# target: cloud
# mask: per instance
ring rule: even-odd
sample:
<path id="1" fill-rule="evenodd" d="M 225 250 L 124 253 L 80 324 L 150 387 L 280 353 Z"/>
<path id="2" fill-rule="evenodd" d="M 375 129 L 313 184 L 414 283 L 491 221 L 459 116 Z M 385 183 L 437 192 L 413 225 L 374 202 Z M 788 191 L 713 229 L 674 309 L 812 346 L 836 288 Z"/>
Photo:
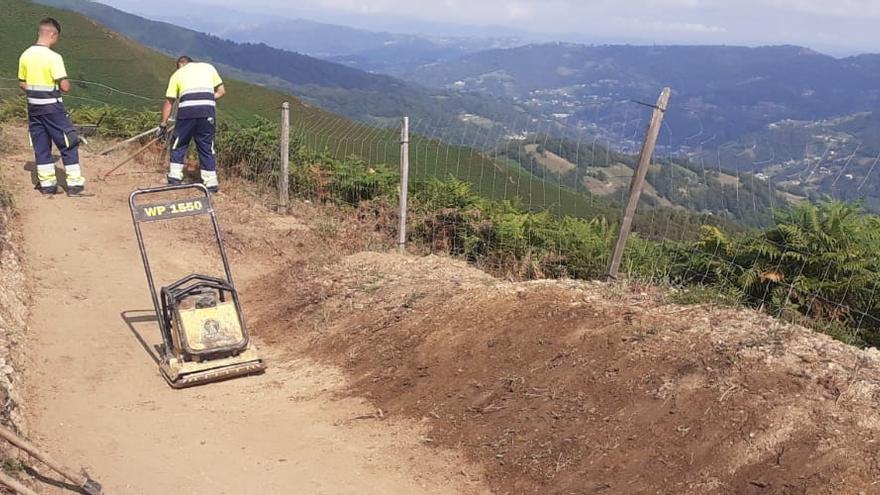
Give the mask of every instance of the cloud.
<path id="1" fill-rule="evenodd" d="M 298 3 L 303 6 L 311 5 L 323 9 L 339 10 L 346 13 L 375 14 L 414 16 L 423 19 L 435 18 L 444 21 L 454 20 L 461 22 L 473 21 L 480 22 L 496 19 L 526 21 L 536 15 L 539 10 L 543 10 L 541 2 L 533 0 L 510 1 L 506 0 L 475 0 L 471 1 L 461 0 L 414 0 L 410 1 L 392 0 L 302 0 Z"/>
<path id="2" fill-rule="evenodd" d="M 464 15 L 472 9 L 480 12 L 503 11 L 507 9 L 525 9 L 532 12 L 539 10 L 557 12 L 561 10 L 578 11 L 596 11 L 600 12 L 612 10 L 619 13 L 644 14 L 654 9 L 722 9 L 732 12 L 745 12 L 766 9 L 845 17 L 862 17 L 866 15 L 880 18 L 880 3 L 875 0 L 746 0 L 733 1 L 729 0 L 520 0 L 516 1 L 500 0 L 475 0 L 468 2 L 453 0 L 299 0 L 298 4 L 319 6 L 325 8 L 345 10 L 351 12 L 379 12 L 390 14 L 408 11 L 427 13 L 445 12 L 449 14 L 456 14 L 448 9 L 465 8 Z"/>
<path id="3" fill-rule="evenodd" d="M 536 14 L 535 9 L 530 5 L 520 2 L 511 2 L 505 5 L 506 15 L 510 20 L 527 20 L 533 18 Z"/>
<path id="4" fill-rule="evenodd" d="M 424 23 L 502 26 L 541 33 L 546 37 L 572 38 L 568 34 L 575 33 L 584 41 L 612 42 L 764 44 L 775 43 L 800 44 L 839 52 L 867 50 L 880 45 L 880 31 L 874 27 L 880 19 L 880 0 L 297 0 L 193 0 L 206 3 L 220 3 L 242 9 L 266 6 L 281 12 L 308 17 L 316 13 L 325 21 L 350 21 L 355 15 L 371 19 L 394 18 L 397 26 L 406 25 L 399 20 L 407 19 Z"/>
<path id="5" fill-rule="evenodd" d="M 751 3 L 764 3 L 773 8 L 785 11 L 823 16 L 831 16 L 839 18 L 880 18 L 880 3 L 875 0 L 770 0 L 763 2 L 757 2 L 753 0 Z"/>
<path id="6" fill-rule="evenodd" d="M 719 26 L 696 23 L 684 23 L 674 22 L 652 21 L 638 23 L 642 26 L 656 32 L 671 33 L 675 32 L 684 33 L 725 33 L 727 29 Z"/>

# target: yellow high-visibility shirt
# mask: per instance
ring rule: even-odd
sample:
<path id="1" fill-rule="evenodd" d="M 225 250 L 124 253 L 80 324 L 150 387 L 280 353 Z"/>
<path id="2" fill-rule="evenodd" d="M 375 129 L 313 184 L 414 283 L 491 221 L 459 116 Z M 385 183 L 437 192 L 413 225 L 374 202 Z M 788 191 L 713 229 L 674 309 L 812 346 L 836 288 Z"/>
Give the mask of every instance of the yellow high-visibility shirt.
<path id="1" fill-rule="evenodd" d="M 166 98 L 178 100 L 178 119 L 207 118 L 215 117 L 216 102 L 214 96 L 215 91 L 223 82 L 214 66 L 207 63 L 199 63 L 191 62 L 176 71 L 170 78 L 166 94 Z"/>
<path id="2" fill-rule="evenodd" d="M 34 115 L 42 115 L 60 112 L 65 112 L 58 83 L 62 80 L 68 78 L 62 56 L 44 45 L 34 45 L 25 50 L 19 59 L 18 79 L 26 85 L 29 114 Z"/>

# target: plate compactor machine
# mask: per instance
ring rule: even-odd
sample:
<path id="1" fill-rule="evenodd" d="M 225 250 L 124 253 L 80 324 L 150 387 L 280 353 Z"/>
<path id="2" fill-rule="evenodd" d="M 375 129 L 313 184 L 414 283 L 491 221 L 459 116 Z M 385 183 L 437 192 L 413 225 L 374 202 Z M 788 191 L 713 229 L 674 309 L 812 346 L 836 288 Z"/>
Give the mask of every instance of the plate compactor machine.
<path id="1" fill-rule="evenodd" d="M 163 339 L 160 361 L 160 371 L 171 387 L 178 389 L 263 372 L 266 366 L 250 342 L 218 222 L 209 191 L 201 184 L 138 190 L 132 193 L 129 202 L 136 234 L 149 288 Z M 206 215 L 210 220 L 225 272 L 225 279 L 197 274 L 191 274 L 165 287 L 157 293 L 141 226 L 146 223 L 168 221 Z M 186 199 L 160 200 L 152 198 L 172 197 Z"/>

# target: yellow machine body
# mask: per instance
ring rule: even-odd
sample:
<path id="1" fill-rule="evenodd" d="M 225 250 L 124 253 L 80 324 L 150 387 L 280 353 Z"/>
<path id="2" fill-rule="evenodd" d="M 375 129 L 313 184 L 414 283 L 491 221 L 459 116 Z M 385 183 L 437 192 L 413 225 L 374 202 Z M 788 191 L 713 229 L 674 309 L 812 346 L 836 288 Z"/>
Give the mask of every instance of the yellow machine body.
<path id="1" fill-rule="evenodd" d="M 247 339 L 240 325 L 240 319 L 233 301 L 227 301 L 212 307 L 203 308 L 179 309 L 177 315 L 178 330 L 181 348 L 191 355 L 202 355 L 228 349 L 242 349 L 247 346 Z"/>
<path id="2" fill-rule="evenodd" d="M 175 388 L 184 388 L 205 383 L 262 372 L 265 368 L 265 364 L 249 341 L 247 336 L 241 325 L 241 321 L 234 301 L 225 301 L 209 307 L 176 308 L 172 326 L 176 353 L 176 357 L 168 359 L 161 366 L 162 373 L 170 385 Z"/>

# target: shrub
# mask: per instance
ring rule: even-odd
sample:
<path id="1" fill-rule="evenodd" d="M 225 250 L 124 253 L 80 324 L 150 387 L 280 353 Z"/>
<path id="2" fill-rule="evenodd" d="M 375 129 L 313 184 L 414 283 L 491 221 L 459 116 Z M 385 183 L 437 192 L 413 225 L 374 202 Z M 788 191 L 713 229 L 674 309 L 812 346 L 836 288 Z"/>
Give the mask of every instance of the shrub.
<path id="1" fill-rule="evenodd" d="M 368 166 L 359 156 L 350 156 L 344 160 L 331 160 L 324 164 L 330 174 L 329 187 L 333 190 L 333 194 L 337 200 L 347 204 L 356 205 L 361 202 L 375 199 L 381 197 L 396 194 L 399 186 L 399 179 L 397 173 L 385 165 Z"/>
<path id="2" fill-rule="evenodd" d="M 15 120 L 22 121 L 26 121 L 27 117 L 27 109 L 26 100 L 23 98 L 11 98 L 0 101 L 0 123 L 10 122 Z"/>
<path id="3" fill-rule="evenodd" d="M 880 274 L 880 218 L 864 213 L 859 206 L 833 202 L 824 202 L 817 205 L 805 204 L 776 213 L 776 226 L 761 231 L 731 239 L 716 228 L 704 226 L 701 240 L 693 244 L 693 251 L 679 253 L 676 269 L 677 280 L 683 284 L 708 284 L 723 288 L 734 288 L 742 292 L 745 302 L 776 314 L 795 312 L 817 321 L 836 322 L 864 331 L 862 339 L 871 344 L 880 344 L 880 306 L 876 297 Z"/>
<path id="4" fill-rule="evenodd" d="M 491 202 L 473 193 L 469 184 L 450 177 L 447 181 L 431 180 L 419 185 L 415 191 L 413 211 L 417 212 L 413 234 L 418 239 L 431 245 L 434 250 L 442 250 L 455 255 L 462 255 L 472 261 L 505 270 L 518 277 L 530 278 L 559 277 L 593 278 L 602 275 L 613 234 L 605 220 L 586 220 L 567 217 L 561 219 L 546 212 L 528 212 L 514 202 Z"/>
<path id="5" fill-rule="evenodd" d="M 487 249 L 485 242 L 490 225 L 484 221 L 485 200 L 473 193 L 469 183 L 451 177 L 445 181 L 434 179 L 414 184 L 411 205 L 411 233 L 413 238 L 431 246 L 432 250 L 465 257 L 472 261 L 476 261 L 485 257 Z"/>
<path id="6" fill-rule="evenodd" d="M 69 109 L 72 122 L 79 125 L 93 125 L 98 124 L 97 133 L 102 136 L 120 138 L 128 138 L 137 135 L 158 125 L 160 121 L 161 114 L 157 111 L 130 110 L 117 107 L 105 106 L 77 106 Z"/>
<path id="7" fill-rule="evenodd" d="M 263 183 L 272 181 L 277 177 L 280 161 L 280 151 L 278 146 L 280 132 L 277 124 L 271 122 L 266 119 L 259 119 L 255 124 L 245 127 L 235 124 L 220 124 L 217 131 L 215 146 L 217 155 L 218 166 L 229 173 L 233 173 L 246 179 Z"/>
<path id="8" fill-rule="evenodd" d="M 123 138 L 131 137 L 158 125 L 160 118 L 159 112 L 151 111 L 139 111 L 109 106 L 75 106 L 68 109 L 72 122 L 79 125 L 89 125 L 100 124 L 97 130 L 99 135 L 110 137 Z M 0 123 L 15 121 L 27 122 L 27 107 L 25 98 L 8 98 L 0 102 Z"/>

